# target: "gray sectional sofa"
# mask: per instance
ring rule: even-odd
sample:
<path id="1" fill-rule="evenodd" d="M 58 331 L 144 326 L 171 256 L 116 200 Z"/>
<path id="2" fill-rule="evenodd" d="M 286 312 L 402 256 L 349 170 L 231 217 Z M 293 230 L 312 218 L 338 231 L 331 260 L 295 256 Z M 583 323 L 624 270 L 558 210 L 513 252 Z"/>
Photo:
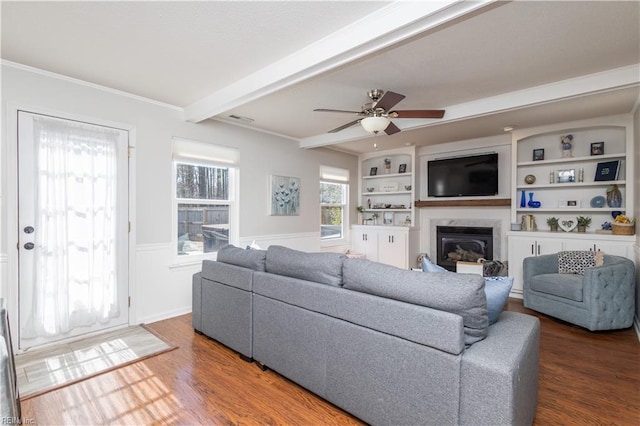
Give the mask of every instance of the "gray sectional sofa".
<path id="1" fill-rule="evenodd" d="M 431 424 L 436 425 L 527 425 L 533 422 L 537 404 L 539 345 L 539 322 L 536 317 L 504 311 L 496 323 L 488 326 L 483 277 L 471 274 L 427 274 L 405 270 L 362 259 L 350 259 L 336 253 L 305 253 L 273 245 L 266 250 L 248 250 L 227 246 L 218 252 L 218 261 L 204 261 L 202 271 L 193 276 L 193 329 L 229 346 L 247 359 L 254 359 L 370 424 L 409 425 Z"/>

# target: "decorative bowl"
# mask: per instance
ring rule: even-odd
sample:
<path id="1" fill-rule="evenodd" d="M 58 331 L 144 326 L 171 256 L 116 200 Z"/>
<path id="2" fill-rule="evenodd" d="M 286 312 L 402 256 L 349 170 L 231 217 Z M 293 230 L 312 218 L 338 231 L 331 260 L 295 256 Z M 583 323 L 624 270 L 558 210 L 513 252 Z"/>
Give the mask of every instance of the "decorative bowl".
<path id="1" fill-rule="evenodd" d="M 365 189 L 369 192 L 373 192 L 375 188 L 373 187 L 368 187 Z"/>
<path id="2" fill-rule="evenodd" d="M 409 191 L 410 190 L 412 189 L 412 185 L 404 185 L 405 190 Z"/>
<path id="3" fill-rule="evenodd" d="M 529 184 L 533 184 L 536 180 L 536 178 L 534 175 L 530 174 L 527 174 L 524 179 L 525 183 Z"/>

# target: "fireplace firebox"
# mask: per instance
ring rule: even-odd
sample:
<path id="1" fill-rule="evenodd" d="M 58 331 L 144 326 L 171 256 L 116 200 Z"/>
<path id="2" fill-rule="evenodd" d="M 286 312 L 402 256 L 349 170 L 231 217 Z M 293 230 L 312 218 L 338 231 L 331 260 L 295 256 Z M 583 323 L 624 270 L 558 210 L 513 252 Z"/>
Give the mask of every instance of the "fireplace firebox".
<path id="1" fill-rule="evenodd" d="M 477 262 L 481 258 L 487 260 L 493 260 L 493 229 L 490 227 L 446 226 L 436 226 L 437 256 L 437 264 L 455 273 L 457 261 Z"/>

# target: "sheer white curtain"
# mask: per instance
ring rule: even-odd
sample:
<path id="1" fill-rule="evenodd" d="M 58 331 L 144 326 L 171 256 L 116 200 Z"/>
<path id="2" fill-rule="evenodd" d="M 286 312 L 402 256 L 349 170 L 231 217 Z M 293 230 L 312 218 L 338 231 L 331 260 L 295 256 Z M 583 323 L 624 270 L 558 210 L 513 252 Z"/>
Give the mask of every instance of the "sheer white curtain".
<path id="1" fill-rule="evenodd" d="M 121 308 L 117 305 L 116 236 L 116 196 L 117 170 L 116 155 L 118 130 L 65 120 L 41 116 L 34 118 L 33 128 L 37 149 L 37 190 L 34 196 L 36 216 L 33 313 L 24 330 L 26 337 L 47 336 L 65 333 L 76 327 L 102 323 L 118 315 Z"/>

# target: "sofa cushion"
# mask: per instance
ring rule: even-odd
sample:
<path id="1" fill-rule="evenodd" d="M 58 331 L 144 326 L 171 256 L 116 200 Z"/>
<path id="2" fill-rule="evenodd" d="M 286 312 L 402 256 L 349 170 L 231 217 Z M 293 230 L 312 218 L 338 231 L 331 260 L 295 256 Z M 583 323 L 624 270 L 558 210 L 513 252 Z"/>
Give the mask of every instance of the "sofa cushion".
<path id="1" fill-rule="evenodd" d="M 484 291 L 484 280 L 481 276 L 474 274 L 438 273 L 422 274 L 363 259 L 345 259 L 343 268 L 344 276 L 344 287 L 350 289 L 441 310 L 459 315 L 463 318 L 463 322 L 465 337 L 465 344 L 469 345 L 485 338 L 487 334 L 488 320 L 486 298 Z"/>
<path id="2" fill-rule="evenodd" d="M 514 277 L 493 276 L 495 277 L 485 277 L 485 286 L 484 288 L 487 299 L 487 305 L 489 321 L 490 325 L 494 324 L 498 319 L 503 309 L 513 285 Z"/>
<path id="3" fill-rule="evenodd" d="M 448 270 L 432 262 L 429 258 L 425 256 L 423 259 L 422 266 L 422 271 L 425 272 L 449 272 Z"/>
<path id="4" fill-rule="evenodd" d="M 346 256 L 336 253 L 308 253 L 287 248 L 282 246 L 272 245 L 267 249 L 266 256 L 266 270 L 267 272 L 335 286 L 342 286 L 343 282 L 343 262 Z"/>
<path id="5" fill-rule="evenodd" d="M 236 247 L 230 244 L 228 244 L 217 251 L 217 261 L 228 264 L 230 264 L 262 272 L 266 270 L 265 262 L 266 256 L 266 251 L 253 249 L 244 249 Z"/>
<path id="6" fill-rule="evenodd" d="M 513 284 L 513 277 L 501 277 L 495 276 L 493 277 L 485 277 L 485 286 L 484 288 L 487 300 L 487 307 L 488 311 L 489 325 L 494 324 L 498 319 L 508 298 L 511 289 Z M 451 273 L 451 272 L 440 266 L 434 263 L 429 259 L 425 257 L 423 260 L 422 272 Z"/>
<path id="7" fill-rule="evenodd" d="M 585 269 L 589 267 L 602 266 L 604 253 L 600 251 L 562 251 L 558 253 L 558 261 L 559 273 L 564 274 L 578 274 L 583 275 Z"/>
<path id="8" fill-rule="evenodd" d="M 464 351 L 464 339 L 462 318 L 458 315 L 418 305 L 334 286 L 268 273 L 255 273 L 253 291 L 256 296 L 260 295 L 275 300 L 380 332 L 441 350 L 456 355 Z"/>
<path id="9" fill-rule="evenodd" d="M 582 275 L 553 273 L 551 274 L 543 274 L 534 276 L 530 280 L 530 286 L 531 290 L 560 297 L 573 300 L 577 302 L 583 302 L 583 281 L 584 277 Z"/>
<path id="10" fill-rule="evenodd" d="M 201 276 L 204 281 L 208 280 L 247 291 L 252 291 L 252 286 L 254 271 L 250 269 L 243 267 L 216 261 L 208 260 L 203 260 Z"/>

